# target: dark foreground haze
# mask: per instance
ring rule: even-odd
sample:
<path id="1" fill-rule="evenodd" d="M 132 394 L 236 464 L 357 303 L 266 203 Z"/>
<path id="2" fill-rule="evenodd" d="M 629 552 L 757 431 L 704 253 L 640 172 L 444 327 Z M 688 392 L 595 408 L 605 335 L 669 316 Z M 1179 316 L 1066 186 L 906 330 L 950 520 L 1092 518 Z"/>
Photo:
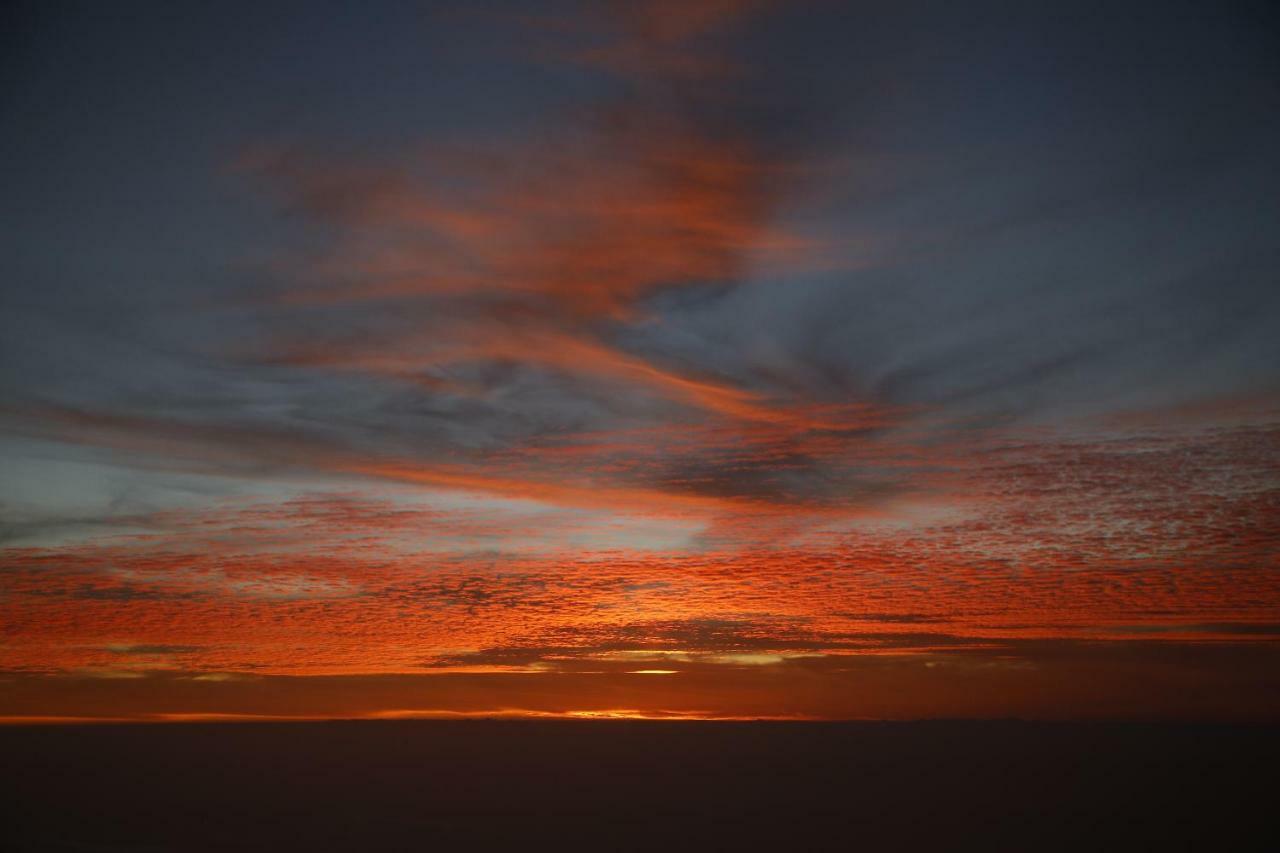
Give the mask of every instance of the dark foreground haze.
<path id="1" fill-rule="evenodd" d="M 10 727 L 0 730 L 0 747 L 13 788 L 1 846 L 10 851 L 329 850 L 458 850 L 482 848 L 703 849 L 1247 849 L 1267 849 L 1280 737 L 1275 727 L 1162 724 L 977 722 L 870 723 L 489 721 L 481 720 Z"/>

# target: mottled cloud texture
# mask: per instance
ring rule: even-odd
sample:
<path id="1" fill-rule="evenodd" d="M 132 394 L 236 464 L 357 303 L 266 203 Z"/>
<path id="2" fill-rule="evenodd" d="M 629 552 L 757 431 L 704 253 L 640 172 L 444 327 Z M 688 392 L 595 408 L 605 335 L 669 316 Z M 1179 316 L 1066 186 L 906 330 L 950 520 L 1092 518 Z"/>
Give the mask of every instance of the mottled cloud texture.
<path id="1" fill-rule="evenodd" d="M 919 4 L 673 2 L 384 6 L 367 14 L 288 5 L 178 13 L 159 5 L 139 26 L 96 8 L 49 9 L 24 20 L 0 110 L 16 179 L 3 218 L 16 247 L 3 261 L 0 430 L 0 713 L 5 719 L 524 715 L 723 717 L 1103 716 L 1273 718 L 1280 710 L 1280 304 L 1276 247 L 1280 94 L 1275 22 L 1251 6 Z"/>

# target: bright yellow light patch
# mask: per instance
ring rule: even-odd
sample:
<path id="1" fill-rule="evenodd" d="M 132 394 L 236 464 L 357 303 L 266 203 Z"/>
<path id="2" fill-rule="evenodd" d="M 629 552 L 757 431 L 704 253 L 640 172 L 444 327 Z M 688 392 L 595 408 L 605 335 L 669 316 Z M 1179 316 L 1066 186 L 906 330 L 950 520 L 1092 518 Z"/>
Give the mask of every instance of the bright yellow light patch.
<path id="1" fill-rule="evenodd" d="M 675 670 L 655 669 L 646 669 L 640 670 L 628 671 L 628 674 L 660 675 L 669 675 L 679 673 Z"/>

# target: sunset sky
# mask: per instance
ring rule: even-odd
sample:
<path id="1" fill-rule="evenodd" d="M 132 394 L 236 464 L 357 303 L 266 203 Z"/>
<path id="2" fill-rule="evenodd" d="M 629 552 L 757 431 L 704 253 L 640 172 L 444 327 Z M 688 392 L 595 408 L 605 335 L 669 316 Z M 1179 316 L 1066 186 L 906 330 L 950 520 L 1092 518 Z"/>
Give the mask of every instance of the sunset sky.
<path id="1" fill-rule="evenodd" d="M 1280 26 L 1265 2 L 601 2 L 34 3 L 6 13 L 0 97 L 0 720 L 518 716 L 832 719 L 950 717 L 1278 719 L 1280 703 Z"/>

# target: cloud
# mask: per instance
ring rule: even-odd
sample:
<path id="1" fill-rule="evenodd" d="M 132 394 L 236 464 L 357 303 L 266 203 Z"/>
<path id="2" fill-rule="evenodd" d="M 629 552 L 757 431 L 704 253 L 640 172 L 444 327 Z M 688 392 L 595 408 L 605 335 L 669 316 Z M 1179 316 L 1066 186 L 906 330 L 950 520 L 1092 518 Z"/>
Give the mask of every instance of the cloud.
<path id="1" fill-rule="evenodd" d="M 606 535 L 595 552 L 544 530 L 552 524 L 574 524 L 573 513 L 526 516 L 521 523 L 543 527 L 527 548 L 485 553 L 468 547 L 493 529 L 496 543 L 510 541 L 513 519 L 482 503 L 452 508 L 387 497 L 313 494 L 291 502 L 268 501 L 163 516 L 150 531 L 71 547 L 8 549 L 0 560 L 0 611 L 9 632 L 0 660 L 9 669 L 107 667 L 122 654 L 101 651 L 128 638 L 130 654 L 181 657 L 185 665 L 215 672 L 350 673 L 376 666 L 387 672 L 489 668 L 579 671 L 682 656 L 681 662 L 723 667 L 755 655 L 776 665 L 807 666 L 808 656 L 926 656 L 935 661 L 990 655 L 1036 663 L 1064 642 L 1106 656 L 1139 646 L 1251 648 L 1272 643 L 1276 574 L 1275 496 L 1265 450 L 1277 439 L 1272 428 L 1206 431 L 1176 427 L 1122 440 L 1040 439 L 987 446 L 952 483 L 960 503 L 904 524 L 896 518 L 834 516 L 788 527 L 743 518 L 700 542 L 645 549 L 612 547 Z"/>
<path id="2" fill-rule="evenodd" d="M 396 75 L 331 32 L 346 109 L 255 124 L 285 103 L 233 91 L 235 169 L 217 174 L 220 220 L 180 177 L 198 171 L 152 150 L 178 126 L 144 121 L 87 134 L 79 121 L 119 94 L 92 74 L 58 94 L 77 121 L 38 136 L 64 140 L 30 175 L 85 175 L 25 196 L 11 312 L 0 318 L 0 463 L 20 458 L 25 469 L 1 484 L 0 666 L 22 675 L 29 716 L 74 711 L 76 683 L 90 678 L 125 713 L 289 716 L 311 700 L 322 714 L 754 714 L 915 714 L 1035 709 L 1219 708 L 1186 688 L 1226 683 L 1243 707 L 1271 709 L 1278 548 L 1277 265 L 1272 60 L 1230 11 L 1205 10 L 1195 27 L 1042 12 L 990 15 L 938 5 L 865 4 L 844 18 L 814 5 L 674 1 L 594 4 L 565 14 L 484 19 L 519 35 L 519 49 L 479 59 L 453 44 L 414 46 L 405 100 L 387 94 Z M 132 167 L 124 181 L 61 160 L 100 149 Z M 197 96 L 169 109 L 194 121 L 217 104 Z M 631 679 L 637 669 L 679 669 L 678 678 Z M 476 35 L 471 17 L 431 38 Z M 323 62 L 304 73 L 308 89 L 335 71 Z"/>
<path id="3" fill-rule="evenodd" d="M 156 656 L 190 654 L 199 651 L 200 647 L 168 644 L 148 644 L 114 643 L 109 645 L 104 649 L 112 654 L 121 655 Z"/>

